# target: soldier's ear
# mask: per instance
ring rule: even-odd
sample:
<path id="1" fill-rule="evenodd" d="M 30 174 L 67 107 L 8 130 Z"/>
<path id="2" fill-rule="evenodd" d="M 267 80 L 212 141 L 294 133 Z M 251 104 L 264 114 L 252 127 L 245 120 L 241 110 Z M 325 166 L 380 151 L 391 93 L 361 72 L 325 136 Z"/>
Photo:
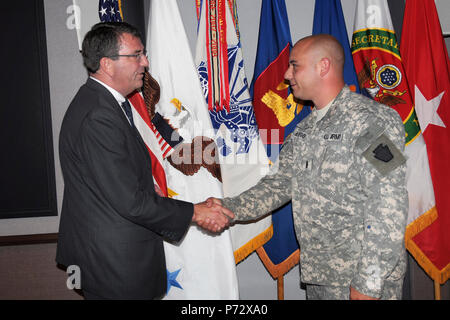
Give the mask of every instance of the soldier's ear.
<path id="1" fill-rule="evenodd" d="M 330 70 L 331 66 L 331 62 L 330 59 L 325 57 L 326 58 L 323 58 L 319 61 L 320 75 L 322 77 L 326 76 Z"/>

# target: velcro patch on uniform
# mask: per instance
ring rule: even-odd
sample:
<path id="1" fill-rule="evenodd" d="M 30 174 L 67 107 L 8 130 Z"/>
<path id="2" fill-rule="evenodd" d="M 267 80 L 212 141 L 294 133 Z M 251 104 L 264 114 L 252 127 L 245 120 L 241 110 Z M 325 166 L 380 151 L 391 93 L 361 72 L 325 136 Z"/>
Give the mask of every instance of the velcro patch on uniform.
<path id="1" fill-rule="evenodd" d="M 376 124 L 371 124 L 367 130 L 360 136 L 356 142 L 355 148 L 357 153 L 362 153 L 367 150 L 374 140 L 381 136 L 384 133 L 385 129 L 380 126 Z"/>
<path id="2" fill-rule="evenodd" d="M 377 170 L 382 176 L 385 176 L 392 171 L 407 161 L 401 152 L 395 145 L 385 134 L 381 134 L 381 135 L 372 141 L 369 146 L 362 154 Z"/>

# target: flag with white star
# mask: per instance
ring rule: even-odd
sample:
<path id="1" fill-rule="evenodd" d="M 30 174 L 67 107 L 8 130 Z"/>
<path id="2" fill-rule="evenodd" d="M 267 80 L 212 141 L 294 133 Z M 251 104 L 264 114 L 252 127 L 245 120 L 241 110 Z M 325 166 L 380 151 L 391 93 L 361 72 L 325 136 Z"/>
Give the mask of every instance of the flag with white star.
<path id="1" fill-rule="evenodd" d="M 427 226 L 406 244 L 417 261 L 433 280 L 442 284 L 450 277 L 450 199 L 448 195 L 450 188 L 450 173 L 449 169 L 450 157 L 450 62 L 434 0 L 406 0 L 400 50 L 410 91 L 413 95 L 417 115 L 426 145 L 428 156 L 436 203 L 436 212 L 427 218 Z"/>
<path id="2" fill-rule="evenodd" d="M 170 196 L 175 199 L 197 203 L 205 200 L 210 196 L 219 198 L 223 197 L 222 182 L 205 167 L 199 164 L 209 155 L 208 150 L 201 148 L 202 143 L 193 143 L 199 138 L 214 139 L 214 132 L 208 112 L 207 104 L 204 98 L 181 17 L 176 0 L 151 0 L 147 45 L 150 63 L 150 73 L 159 83 L 161 95 L 155 109 L 184 138 L 183 145 L 200 145 L 195 150 L 182 147 L 189 156 L 185 159 L 173 157 L 162 160 L 167 180 L 167 186 L 171 191 Z M 225 230 L 219 234 L 212 234 L 203 230 L 196 225 L 192 225 L 180 243 L 164 242 L 167 271 L 167 291 L 164 300 L 203 300 L 207 299 L 226 300 L 239 299 L 236 269 L 233 253 L 230 230 Z M 216 146 L 226 151 L 224 141 Z M 196 170 L 183 170 L 197 166 Z M 174 154 L 180 150 L 176 148 Z M 191 163 L 192 158 L 195 163 Z"/>
<path id="3" fill-rule="evenodd" d="M 366 92 L 368 96 L 381 103 L 389 106 L 396 110 L 402 118 L 405 128 L 405 153 L 407 157 L 407 186 L 409 202 L 409 207 L 405 237 L 406 248 L 414 253 L 411 240 L 414 236 L 431 224 L 436 213 L 435 201 L 427 151 L 421 129 L 425 131 L 425 127 L 419 125 L 414 106 L 412 94 L 409 90 L 395 32 L 393 26 L 387 0 L 363 0 L 356 3 L 356 8 L 352 46 L 352 54 L 361 90 Z"/>
<path id="4" fill-rule="evenodd" d="M 99 17 L 100 21 L 105 22 L 119 22 L 123 20 L 122 14 L 121 11 L 118 0 L 99 0 Z"/>
<path id="5" fill-rule="evenodd" d="M 124 21 L 123 8 L 123 1 L 115 0 L 101 0 L 97 1 L 91 0 L 73 0 L 73 16 L 71 17 L 75 22 L 78 41 L 80 52 L 82 46 L 82 42 L 86 33 L 90 30 L 93 25 L 99 22 Z M 126 2 L 131 6 L 133 2 Z M 137 6 L 138 2 L 135 3 Z"/>

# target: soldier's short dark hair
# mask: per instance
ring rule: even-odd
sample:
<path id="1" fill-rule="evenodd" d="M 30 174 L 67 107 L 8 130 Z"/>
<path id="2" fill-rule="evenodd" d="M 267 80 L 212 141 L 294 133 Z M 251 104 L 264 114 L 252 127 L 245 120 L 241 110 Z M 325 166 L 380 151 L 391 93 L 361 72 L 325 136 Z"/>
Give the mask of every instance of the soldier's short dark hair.
<path id="1" fill-rule="evenodd" d="M 139 38 L 141 38 L 140 32 L 133 26 L 125 22 L 101 22 L 94 25 L 91 29 L 85 36 L 82 45 L 82 53 L 84 65 L 90 73 L 96 73 L 100 66 L 100 60 L 104 57 L 111 57 L 111 59 L 117 59 L 117 57 L 112 57 L 118 54 L 121 42 L 120 38 L 123 34 L 127 33 Z"/>

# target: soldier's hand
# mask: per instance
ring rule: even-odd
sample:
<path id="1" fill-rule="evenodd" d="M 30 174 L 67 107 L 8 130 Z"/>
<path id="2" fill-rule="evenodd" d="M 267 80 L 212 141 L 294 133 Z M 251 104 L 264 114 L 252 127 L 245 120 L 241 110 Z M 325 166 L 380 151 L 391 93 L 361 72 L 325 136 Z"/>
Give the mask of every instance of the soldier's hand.
<path id="1" fill-rule="evenodd" d="M 211 207 L 215 204 L 222 206 L 222 203 L 220 199 L 212 197 L 209 198 L 205 201 L 208 207 Z"/>
<path id="2" fill-rule="evenodd" d="M 201 227 L 207 230 L 214 232 L 219 232 L 229 225 L 230 220 L 234 219 L 234 214 L 228 209 L 223 207 L 219 204 L 215 203 L 207 203 L 206 201 L 194 205 L 194 213 L 192 221 L 196 223 Z"/>

